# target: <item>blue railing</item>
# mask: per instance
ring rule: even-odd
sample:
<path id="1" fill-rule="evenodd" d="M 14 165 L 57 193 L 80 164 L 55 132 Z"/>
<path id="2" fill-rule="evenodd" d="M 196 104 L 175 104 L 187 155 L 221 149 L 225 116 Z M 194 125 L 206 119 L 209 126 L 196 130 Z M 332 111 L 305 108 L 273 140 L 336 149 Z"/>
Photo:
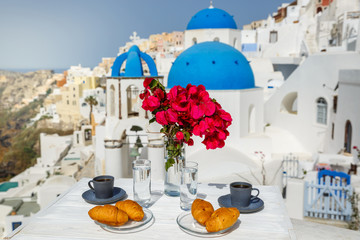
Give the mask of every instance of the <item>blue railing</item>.
<path id="1" fill-rule="evenodd" d="M 352 188 L 351 185 L 341 185 L 335 181 L 331 181 L 331 177 L 327 175 L 323 175 L 326 177 L 319 178 L 319 182 L 315 183 L 313 181 L 310 183 L 305 181 L 304 198 L 304 216 L 311 217 L 339 220 L 343 220 L 347 221 L 350 220 L 352 212 L 351 202 L 347 198 L 347 196 L 351 196 L 352 192 Z"/>

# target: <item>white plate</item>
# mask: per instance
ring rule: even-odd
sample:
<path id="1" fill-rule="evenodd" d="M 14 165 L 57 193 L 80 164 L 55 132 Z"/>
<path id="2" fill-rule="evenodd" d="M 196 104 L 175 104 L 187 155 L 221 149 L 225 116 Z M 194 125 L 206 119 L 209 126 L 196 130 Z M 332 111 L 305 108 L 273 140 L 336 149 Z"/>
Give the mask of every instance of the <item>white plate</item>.
<path id="1" fill-rule="evenodd" d="M 130 220 L 126 223 L 124 225 L 118 226 L 113 226 L 102 223 L 95 221 L 96 225 L 97 224 L 105 230 L 116 233 L 131 233 L 141 231 L 151 226 L 154 221 L 154 218 L 152 213 L 149 209 L 145 208 L 143 208 L 144 214 L 144 218 L 140 221 L 136 221 Z"/>
<path id="2" fill-rule="evenodd" d="M 234 227 L 240 222 L 239 220 L 233 225 L 230 227 L 220 231 L 216 232 L 207 232 L 206 228 L 198 223 L 193 217 L 191 213 L 192 212 L 185 212 L 180 214 L 177 218 L 177 222 L 180 228 L 186 233 L 200 237 L 218 237 L 223 236 L 231 232 Z"/>

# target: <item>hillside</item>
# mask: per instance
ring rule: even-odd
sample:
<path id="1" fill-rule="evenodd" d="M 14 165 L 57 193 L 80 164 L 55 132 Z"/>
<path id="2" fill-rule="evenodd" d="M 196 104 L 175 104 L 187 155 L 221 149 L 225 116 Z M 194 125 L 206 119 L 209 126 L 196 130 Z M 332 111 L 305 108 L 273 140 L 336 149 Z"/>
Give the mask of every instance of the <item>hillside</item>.
<path id="1" fill-rule="evenodd" d="M 63 131 L 55 129 L 42 128 L 38 128 L 36 123 L 29 127 L 25 127 L 28 120 L 36 115 L 44 99 L 40 99 L 39 101 L 35 101 L 15 112 L 0 110 L 0 182 L 23 171 L 36 163 L 36 159 L 40 154 L 39 140 L 40 133 L 55 134 L 56 132 L 59 136 L 72 134 L 72 131 Z"/>
<path id="2" fill-rule="evenodd" d="M 22 73 L 0 70 L 0 109 L 9 108 L 13 108 L 17 104 L 21 104 L 25 100 L 32 99 L 42 92 L 46 92 L 50 86 L 48 80 L 52 78 L 54 73 L 50 70 L 41 70 L 33 72 Z"/>
<path id="3" fill-rule="evenodd" d="M 18 174 L 34 164 L 39 154 L 39 133 L 43 132 L 51 134 L 56 133 L 60 135 L 71 134 L 71 132 L 64 132 L 52 129 L 37 128 L 37 124 L 27 128 L 27 124 L 31 118 L 35 117 L 43 103 L 44 99 L 53 87 L 53 83 L 51 79 L 53 75 L 52 71 L 47 70 L 25 73 L 26 74 L 0 70 L 0 182 L 5 180 L 14 175 Z M 12 107 L 17 104 L 19 106 L 22 101 L 26 98 L 32 99 L 36 96 L 35 100 L 18 108 Z M 43 93 L 45 89 L 45 94 Z"/>

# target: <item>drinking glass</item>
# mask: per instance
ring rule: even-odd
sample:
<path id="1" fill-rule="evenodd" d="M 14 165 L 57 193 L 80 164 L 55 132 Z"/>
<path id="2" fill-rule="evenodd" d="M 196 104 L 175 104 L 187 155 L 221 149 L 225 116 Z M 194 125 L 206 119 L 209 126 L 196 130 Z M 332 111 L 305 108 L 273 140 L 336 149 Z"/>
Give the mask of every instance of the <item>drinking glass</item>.
<path id="1" fill-rule="evenodd" d="M 197 192 L 198 170 L 198 164 L 195 162 L 190 161 L 186 161 L 181 169 L 181 174 L 180 195 L 180 207 L 181 209 L 186 211 L 191 209 L 191 206 L 194 200 L 195 200 L 197 196 Z"/>
<path id="2" fill-rule="evenodd" d="M 151 161 L 146 159 L 137 159 L 132 162 L 133 174 L 133 186 L 134 200 L 142 206 L 147 208 L 149 204 L 151 199 Z"/>

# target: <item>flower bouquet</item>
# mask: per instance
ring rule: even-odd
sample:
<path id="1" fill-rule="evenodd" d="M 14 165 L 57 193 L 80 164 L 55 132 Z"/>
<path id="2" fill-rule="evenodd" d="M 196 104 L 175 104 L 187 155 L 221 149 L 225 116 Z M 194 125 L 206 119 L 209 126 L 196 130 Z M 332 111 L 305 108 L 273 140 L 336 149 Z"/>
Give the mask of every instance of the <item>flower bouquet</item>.
<path id="1" fill-rule="evenodd" d="M 156 79 L 150 78 L 146 78 L 143 84 L 145 89 L 140 95 L 142 101 L 142 109 L 152 112 L 152 117 L 149 122 L 156 122 L 162 125 L 161 132 L 166 136 L 166 151 L 167 157 L 165 167 L 166 171 L 175 164 L 182 158 L 182 151 L 184 143 L 191 147 L 194 143 L 193 136 L 204 137 L 203 143 L 207 149 L 212 149 L 221 148 L 225 145 L 225 141 L 229 133 L 226 129 L 231 125 L 232 119 L 230 114 L 222 109 L 221 105 L 214 99 L 209 97 L 209 94 L 203 85 L 196 86 L 188 84 L 186 88 L 179 86 L 175 86 L 168 92 L 165 91 L 165 87 Z"/>

